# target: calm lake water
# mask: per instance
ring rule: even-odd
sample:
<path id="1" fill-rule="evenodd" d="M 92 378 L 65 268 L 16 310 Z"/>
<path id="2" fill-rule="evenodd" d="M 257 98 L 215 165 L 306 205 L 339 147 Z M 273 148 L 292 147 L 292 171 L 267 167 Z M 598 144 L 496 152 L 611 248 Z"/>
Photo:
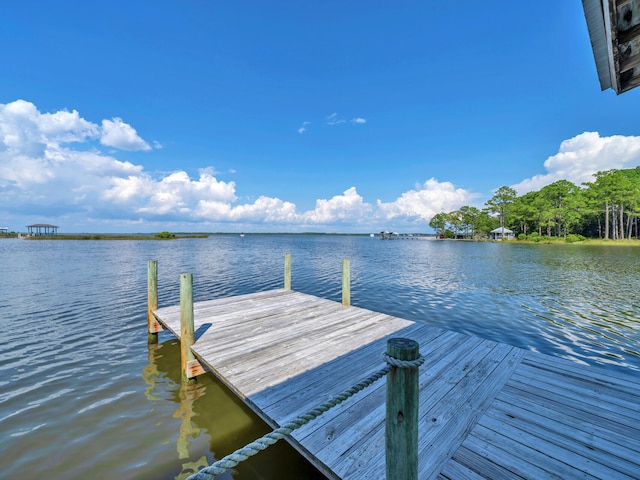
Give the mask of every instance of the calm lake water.
<path id="1" fill-rule="evenodd" d="M 182 479 L 207 464 L 246 444 L 270 430 L 207 373 L 194 385 L 180 385 L 179 346 L 169 334 L 161 334 L 159 345 L 146 345 L 146 287 L 147 259 L 158 259 L 160 307 L 179 303 L 179 274 L 186 271 L 194 274 L 194 301 L 203 300 L 282 287 L 285 252 L 292 252 L 292 289 L 341 301 L 341 259 L 351 258 L 351 298 L 354 305 L 613 370 L 640 372 L 640 249 L 632 247 L 551 246 L 443 241 L 381 241 L 364 237 L 323 236 L 217 235 L 208 238 L 168 241 L 30 241 L 4 238 L 0 243 L 0 478 Z M 283 441 L 219 478 L 252 479 L 323 479 Z"/>

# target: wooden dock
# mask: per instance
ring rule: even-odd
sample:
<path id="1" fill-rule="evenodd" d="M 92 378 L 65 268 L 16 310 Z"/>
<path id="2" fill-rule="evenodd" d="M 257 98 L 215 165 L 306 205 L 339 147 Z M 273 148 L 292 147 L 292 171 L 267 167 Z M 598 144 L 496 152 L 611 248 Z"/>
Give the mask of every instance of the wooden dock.
<path id="1" fill-rule="evenodd" d="M 576 364 L 569 361 L 339 303 L 290 290 L 276 290 L 194 303 L 195 343 L 191 348 L 199 362 L 227 385 L 273 428 L 278 427 L 385 366 L 380 357 L 390 337 L 405 337 L 417 341 L 426 361 L 420 369 L 419 443 L 419 479 L 640 479 L 640 380 L 637 375 L 626 375 Z M 358 479 L 385 478 L 385 379 L 381 380 L 292 434 L 291 444 L 329 478 Z M 166 328 L 180 337 L 180 306 L 152 309 L 156 319 Z"/>

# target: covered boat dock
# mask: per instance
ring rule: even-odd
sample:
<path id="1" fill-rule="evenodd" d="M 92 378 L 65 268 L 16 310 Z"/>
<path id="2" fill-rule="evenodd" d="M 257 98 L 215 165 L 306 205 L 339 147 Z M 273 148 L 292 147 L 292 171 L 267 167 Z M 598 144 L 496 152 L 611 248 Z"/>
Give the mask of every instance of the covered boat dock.
<path id="1" fill-rule="evenodd" d="M 27 226 L 29 236 L 53 236 L 57 235 L 57 230 L 59 227 L 54 225 L 48 224 L 35 224 Z"/>

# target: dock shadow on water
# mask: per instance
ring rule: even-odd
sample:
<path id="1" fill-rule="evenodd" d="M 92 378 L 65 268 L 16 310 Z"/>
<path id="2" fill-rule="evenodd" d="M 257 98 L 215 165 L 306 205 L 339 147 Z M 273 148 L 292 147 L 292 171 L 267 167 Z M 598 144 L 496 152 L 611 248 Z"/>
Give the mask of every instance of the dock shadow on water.
<path id="1" fill-rule="evenodd" d="M 176 408 L 171 417 L 180 421 L 179 428 L 170 442 L 175 443 L 176 455 L 170 465 L 165 462 L 145 467 L 144 479 L 169 479 L 182 480 L 267 433 L 272 430 L 257 415 L 210 373 L 199 376 L 195 382 L 185 383 L 181 381 L 180 362 L 180 345 L 176 339 L 171 338 L 160 343 L 148 345 L 149 363 L 143 368 L 142 377 L 147 385 L 145 392 L 146 399 L 153 404 L 161 402 L 174 402 Z M 251 480 L 263 479 L 294 480 L 304 479 L 321 480 L 327 478 L 311 465 L 285 441 L 281 441 L 222 475 L 217 476 L 216 480 L 244 479 Z M 156 409 L 152 407 L 149 415 L 153 416 Z"/>

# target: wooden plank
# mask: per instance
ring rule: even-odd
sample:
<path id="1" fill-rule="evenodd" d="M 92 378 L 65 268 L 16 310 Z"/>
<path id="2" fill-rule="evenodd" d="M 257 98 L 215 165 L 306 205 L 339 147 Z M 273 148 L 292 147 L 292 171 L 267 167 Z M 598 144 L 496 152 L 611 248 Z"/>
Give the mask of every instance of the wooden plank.
<path id="1" fill-rule="evenodd" d="M 628 476 L 607 466 L 600 463 L 591 456 L 587 458 L 575 452 L 562 448 L 549 436 L 536 436 L 531 431 L 522 429 L 504 422 L 496 422 L 491 416 L 484 416 L 468 438 L 477 437 L 495 445 L 500 445 L 501 457 L 508 456 L 519 459 L 518 468 L 532 464 L 547 471 L 547 475 L 553 474 L 561 478 L 591 478 L 608 479 L 629 478 Z M 516 465 L 514 461 L 512 469 Z"/>
<path id="2" fill-rule="evenodd" d="M 206 373 L 206 371 L 199 361 L 200 360 L 195 359 L 187 362 L 186 369 L 188 378 L 193 378 L 202 374 Z"/>
<path id="3" fill-rule="evenodd" d="M 446 463 L 441 473 L 438 475 L 437 480 L 484 480 L 486 477 L 477 473 L 466 466 L 453 459 Z M 494 478 L 505 478 L 503 477 L 491 477 Z"/>
<path id="4" fill-rule="evenodd" d="M 567 432 L 576 438 L 586 442 L 590 441 L 596 443 L 604 440 L 621 457 L 631 461 L 639 460 L 634 453 L 640 451 L 640 438 L 614 431 L 595 422 L 589 421 L 588 417 L 572 415 L 574 412 L 565 408 L 561 405 L 552 403 L 543 398 L 527 395 L 523 396 L 516 390 L 506 388 L 501 392 L 495 403 L 495 408 L 501 408 L 506 411 L 510 407 L 520 409 L 530 413 L 519 413 L 523 416 L 527 415 L 543 417 L 551 425 L 564 425 Z M 516 413 L 505 412 L 505 415 L 511 415 L 515 417 Z"/>
<path id="5" fill-rule="evenodd" d="M 559 415 L 555 415 L 551 418 L 539 414 L 540 410 L 535 412 L 512 405 L 508 405 L 501 402 L 495 402 L 492 407 L 478 423 L 499 432 L 519 442 L 533 447 L 536 443 L 535 439 L 541 439 L 554 445 L 550 452 L 549 456 L 564 460 L 567 456 L 571 456 L 571 465 L 577 469 L 606 478 L 610 478 L 621 473 L 630 476 L 640 471 L 637 452 L 633 452 L 624 446 L 610 441 L 605 437 L 599 437 L 579 429 L 574 429 L 570 420 L 562 421 Z M 566 456 L 561 455 L 560 452 L 567 452 Z"/>
<path id="6" fill-rule="evenodd" d="M 573 374 L 569 371 L 559 369 L 551 370 L 524 363 L 518 371 L 518 378 L 540 379 L 550 388 L 557 391 L 563 391 L 565 395 L 574 396 L 583 400 L 590 399 L 598 405 L 603 405 L 602 399 L 608 400 L 604 405 L 614 411 L 625 410 L 634 418 L 640 418 L 640 406 L 637 402 L 639 390 L 635 392 L 622 388 L 621 384 L 615 383 L 614 377 L 608 377 L 605 383 L 599 380 L 594 377 L 590 379 L 585 377 Z"/>
<path id="7" fill-rule="evenodd" d="M 576 419 L 574 423 L 581 422 L 590 423 L 611 433 L 617 435 L 626 436 L 632 439 L 640 439 L 640 432 L 637 427 L 619 418 L 608 418 L 602 415 L 602 411 L 594 408 L 585 408 L 584 405 L 567 403 L 566 401 L 559 401 L 553 393 L 548 392 L 511 381 L 504 388 L 502 393 L 511 393 L 519 397 L 523 397 L 525 401 L 536 401 L 545 403 L 555 410 L 563 413 Z"/>
<path id="8" fill-rule="evenodd" d="M 564 372 L 564 375 L 573 377 L 577 379 L 581 379 L 589 383 L 595 383 L 606 387 L 615 390 L 617 395 L 621 393 L 625 395 L 629 395 L 637 398 L 640 393 L 640 384 L 638 383 L 637 376 L 607 369 L 601 368 L 585 368 L 585 365 L 577 364 L 562 358 L 545 355 L 535 352 L 528 352 L 523 360 L 523 365 L 528 365 L 554 373 Z"/>
<path id="9" fill-rule="evenodd" d="M 567 401 L 567 399 L 553 393 L 527 385 L 522 384 L 512 380 L 503 390 L 502 394 L 506 395 L 511 394 L 522 400 L 533 403 L 541 403 L 572 418 L 575 426 L 585 425 L 589 429 L 600 428 L 612 435 L 617 435 L 634 439 L 640 439 L 640 431 L 636 422 L 629 422 L 622 417 L 615 415 L 609 415 L 604 409 L 582 404 L 577 401 Z"/>
<path id="10" fill-rule="evenodd" d="M 503 437 L 498 433 L 488 429 L 479 427 L 473 430 L 453 456 L 454 460 L 481 474 L 487 479 L 550 479 L 565 480 L 573 478 L 570 466 L 562 463 L 550 461 L 543 453 L 512 441 L 508 437 Z M 595 479 L 593 476 L 587 475 L 579 478 Z"/>
<path id="11" fill-rule="evenodd" d="M 158 333 L 165 330 L 164 329 L 164 328 L 160 322 L 155 318 L 155 314 L 151 314 L 154 315 L 148 325 L 149 333 Z"/>
<path id="12" fill-rule="evenodd" d="M 572 408 L 588 413 L 594 409 L 598 410 L 600 417 L 622 424 L 640 424 L 640 413 L 633 409 L 628 409 L 619 405 L 621 402 L 613 395 L 603 395 L 595 390 L 576 389 L 572 387 L 569 381 L 564 385 L 551 375 L 542 375 L 536 376 L 534 372 L 523 369 L 515 372 L 511 379 L 510 384 L 525 391 L 534 392 Z"/>

